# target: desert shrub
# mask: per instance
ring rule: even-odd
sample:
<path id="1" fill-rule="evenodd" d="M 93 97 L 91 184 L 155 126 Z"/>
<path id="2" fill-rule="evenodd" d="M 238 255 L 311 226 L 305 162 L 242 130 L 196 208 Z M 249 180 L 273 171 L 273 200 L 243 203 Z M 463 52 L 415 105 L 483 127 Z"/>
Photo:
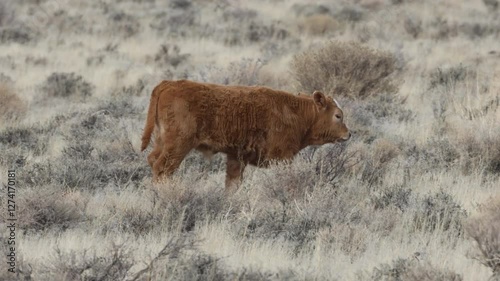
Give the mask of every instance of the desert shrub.
<path id="1" fill-rule="evenodd" d="M 115 206 L 111 207 L 117 215 L 102 225 L 102 233 L 131 233 L 137 235 L 144 235 L 149 233 L 155 229 L 159 225 L 163 225 L 165 222 L 165 217 L 162 213 L 162 211 L 155 213 L 152 211 L 148 211 L 132 206 L 117 208 Z"/>
<path id="2" fill-rule="evenodd" d="M 266 23 L 256 20 L 252 20 L 248 22 L 240 23 L 237 25 L 230 25 L 217 32 L 225 44 L 230 46 L 241 45 L 245 45 L 259 43 L 265 43 L 275 41 L 281 42 L 290 37 L 290 33 L 281 21 L 273 21 Z"/>
<path id="3" fill-rule="evenodd" d="M 438 269 L 430 265 L 421 265 L 413 267 L 406 275 L 408 278 L 404 280 L 425 281 L 461 281 L 464 279 L 461 275 L 450 270 L 442 269 Z"/>
<path id="4" fill-rule="evenodd" d="M 94 86 L 89 83 L 83 79 L 83 77 L 74 73 L 52 73 L 46 80 L 42 86 L 43 93 L 52 98 L 69 98 L 79 100 L 85 99 L 91 96 L 94 90 Z"/>
<path id="5" fill-rule="evenodd" d="M 421 34 L 422 30 L 422 20 L 413 15 L 410 15 L 406 17 L 404 24 L 405 31 L 409 34 L 414 38 L 416 38 Z"/>
<path id="6" fill-rule="evenodd" d="M 420 169 L 426 172 L 432 171 L 438 169 L 443 169 L 447 170 L 456 168 L 457 162 L 461 159 L 460 151 L 457 146 L 446 137 L 437 137 L 431 139 L 424 145 L 418 145 L 414 142 L 406 143 L 402 150 L 407 163 L 415 168 L 417 164 Z"/>
<path id="7" fill-rule="evenodd" d="M 44 16 L 48 16 L 48 13 L 51 13 L 50 17 L 46 18 L 44 21 L 45 24 L 60 34 L 64 34 L 68 33 L 75 34 L 84 34 L 82 33 L 92 34 L 95 28 L 87 20 L 89 19 L 84 14 L 78 13 L 69 13 L 66 9 L 62 9 L 58 6 L 53 6 L 50 12 L 45 11 Z"/>
<path id="8" fill-rule="evenodd" d="M 430 23 L 430 28 L 432 31 L 431 33 L 433 38 L 441 40 L 452 38 L 457 36 L 462 35 L 466 36 L 469 40 L 476 40 L 488 36 L 492 35 L 496 37 L 500 33 L 500 28 L 498 24 L 493 22 L 492 23 L 474 22 L 448 22 L 448 20 L 441 17 L 437 17 L 434 21 Z"/>
<path id="9" fill-rule="evenodd" d="M 268 272 L 261 269 L 249 268 L 243 268 L 238 271 L 232 272 L 225 275 L 225 280 L 242 280 L 249 281 L 272 280 L 303 280 L 305 281 L 314 280 L 314 278 L 309 276 L 300 276 L 295 270 L 290 268 L 282 269 L 277 272 Z"/>
<path id="10" fill-rule="evenodd" d="M 447 123 L 447 117 L 451 115 L 456 115 L 463 119 L 474 120 L 485 116 L 496 111 L 500 106 L 500 96 L 493 94 L 494 90 L 491 86 L 492 82 L 489 78 L 485 78 L 477 73 L 475 69 L 461 65 L 444 68 L 438 68 L 430 73 L 429 90 L 433 90 L 432 93 L 438 93 L 429 97 L 432 101 L 432 107 L 435 118 L 439 120 L 438 125 L 444 127 Z M 474 96 L 473 100 L 470 96 Z"/>
<path id="11" fill-rule="evenodd" d="M 457 26 L 457 31 L 461 34 L 462 34 L 466 35 L 469 39 L 473 40 L 487 36 L 492 35 L 497 36 L 500 32 L 500 26 L 497 24 L 492 24 L 490 23 L 486 24 L 474 22 L 465 22 Z"/>
<path id="12" fill-rule="evenodd" d="M 337 13 L 336 14 L 336 18 L 338 18 L 345 21 L 352 22 L 359 22 L 363 20 L 364 16 L 364 11 L 360 8 L 356 6 L 348 6 L 343 8 Z"/>
<path id="13" fill-rule="evenodd" d="M 432 195 L 427 195 L 422 199 L 421 199 L 417 205 L 413 219 L 415 228 L 431 232 L 438 230 L 450 232 L 453 235 L 463 235 L 463 223 L 467 216 L 467 212 L 457 203 L 454 200 L 452 196 L 442 191 L 441 191 Z"/>
<path id="14" fill-rule="evenodd" d="M 314 4 L 306 3 L 308 4 L 303 4 L 295 3 L 291 8 L 296 15 L 299 16 L 311 16 L 321 14 L 326 14 L 330 13 L 330 10 L 327 6 L 319 4 Z"/>
<path id="15" fill-rule="evenodd" d="M 36 133 L 37 133 L 34 127 L 25 127 L 19 126 L 21 127 L 9 127 L 4 131 L 0 135 L 0 143 L 6 146 L 15 146 L 20 149 L 35 149 L 38 147 L 40 147 Z"/>
<path id="16" fill-rule="evenodd" d="M 495 11 L 497 10 L 499 5 L 498 0 L 483 0 L 484 5 L 491 11 Z"/>
<path id="17" fill-rule="evenodd" d="M 0 99 L 2 102 L 0 105 L 0 121 L 7 123 L 18 121 L 22 119 L 26 116 L 27 110 L 27 106 L 25 102 L 17 95 L 13 92 L 11 88 L 5 84 L 0 81 Z"/>
<path id="18" fill-rule="evenodd" d="M 447 68 L 443 69 L 439 68 L 430 73 L 430 89 L 432 89 L 441 86 L 448 88 L 453 88 L 459 83 L 464 81 L 468 77 L 474 78 L 476 75 L 476 73 L 467 69 L 468 68 L 461 64 L 460 65 Z"/>
<path id="19" fill-rule="evenodd" d="M 108 24 L 110 31 L 114 36 L 119 35 L 124 38 L 128 38 L 134 36 L 140 29 L 140 23 L 135 17 L 125 13 L 121 11 L 120 12 L 110 13 L 108 20 Z"/>
<path id="20" fill-rule="evenodd" d="M 360 101 L 355 103 L 345 103 L 343 99 L 340 103 L 344 109 L 345 117 L 347 123 L 349 128 L 350 128 L 354 138 L 368 144 L 372 143 L 376 139 L 384 134 L 381 130 L 377 130 L 377 123 L 378 121 L 373 112 L 367 110 L 368 105 L 370 107 L 369 102 Z M 341 98 L 337 96 L 337 100 L 341 101 Z M 379 105 L 385 108 L 387 105 Z"/>
<path id="21" fill-rule="evenodd" d="M 292 62 L 292 71 L 299 84 L 299 89 L 308 92 L 319 90 L 329 94 L 341 95 L 361 99 L 374 95 L 382 93 L 394 94 L 397 90 L 396 82 L 394 76 L 397 69 L 397 62 L 395 57 L 391 53 L 371 49 L 354 42 L 343 42 L 333 41 L 322 48 L 305 52 L 295 56 Z"/>
<path id="22" fill-rule="evenodd" d="M 12 78 L 7 75 L 3 74 L 5 73 L 0 73 L 0 83 L 5 84 L 3 85 L 7 84 L 11 84 L 12 86 L 13 82 Z"/>
<path id="23" fill-rule="evenodd" d="M 64 191 L 63 189 L 51 186 L 45 186 L 36 188 L 25 188 L 23 192 L 19 194 L 17 198 L 19 208 L 18 213 L 18 220 L 23 230 L 32 230 L 36 231 L 54 228 L 63 230 L 74 225 L 83 219 L 82 215 L 84 206 L 76 204 L 63 198 Z"/>
<path id="24" fill-rule="evenodd" d="M 449 270 L 437 269 L 433 265 L 426 263 L 420 263 L 416 258 L 412 259 L 404 259 L 400 258 L 393 261 L 392 264 L 382 264 L 378 267 L 374 268 L 371 274 L 366 275 L 361 273 L 358 277 L 362 280 L 385 281 L 459 281 L 463 280 L 462 276 Z"/>
<path id="25" fill-rule="evenodd" d="M 167 33 L 178 36 L 185 36 L 199 29 L 197 27 L 198 17 L 199 17 L 195 9 L 187 9 L 171 9 L 167 12 L 161 12 L 155 15 L 149 26 L 160 34 L 164 34 Z"/>
<path id="26" fill-rule="evenodd" d="M 312 185 L 309 186 L 314 186 L 320 183 L 325 182 L 329 184 L 335 185 L 340 183 L 343 177 L 347 175 L 349 170 L 354 166 L 360 164 L 357 158 L 359 151 L 355 149 L 349 150 L 348 148 L 348 144 L 337 144 L 333 146 L 320 149 L 316 156 L 310 159 L 313 161 L 313 171 L 314 173 Z M 310 148 L 315 155 L 318 149 Z"/>
<path id="27" fill-rule="evenodd" d="M 14 17 L 14 11 L 11 6 L 7 5 L 7 3 L 3 2 L 1 2 L 0 5 L 0 28 L 6 25 L 12 21 Z"/>
<path id="28" fill-rule="evenodd" d="M 62 251 L 59 247 L 55 248 L 55 253 L 38 269 L 41 279 L 50 280 L 124 280 L 133 265 L 135 265 L 132 253 L 125 249 L 124 245 L 113 244 L 105 254 L 98 254 L 94 251 L 86 249 L 82 250 L 76 250 Z"/>
<path id="29" fill-rule="evenodd" d="M 318 233 L 321 229 L 328 229 L 332 227 L 332 223 L 341 220 L 337 217 L 345 211 L 341 205 L 338 199 L 335 198 L 335 190 L 332 188 L 326 188 L 320 192 L 317 190 L 314 196 L 310 194 L 308 199 L 305 195 L 298 196 L 291 191 L 286 189 L 282 189 L 278 187 L 272 188 L 266 187 L 269 189 L 262 191 L 269 202 L 260 204 L 265 205 L 265 209 L 260 210 L 249 217 L 236 221 L 233 226 L 235 232 L 248 238 L 259 239 L 284 240 L 294 246 L 294 254 L 298 254 L 302 249 L 306 248 L 315 240 Z M 327 212 L 333 208 L 337 212 Z"/>
<path id="30" fill-rule="evenodd" d="M 114 121 L 118 121 L 123 118 L 134 118 L 138 115 L 143 113 L 144 108 L 133 101 L 132 99 L 124 97 L 124 98 L 108 100 L 109 101 L 104 101 L 96 106 L 96 107 L 93 111 L 87 112 L 86 117 L 93 119 L 95 115 L 96 121 L 100 119 L 104 121 L 105 120 L 112 121 L 115 119 Z M 95 114 L 88 114 L 93 113 Z"/>
<path id="31" fill-rule="evenodd" d="M 227 267 L 219 266 L 220 259 L 213 257 L 202 252 L 197 246 L 197 242 L 186 239 L 172 239 L 167 244 L 151 261 L 145 268 L 134 274 L 132 280 L 146 280 L 141 277 L 151 278 L 155 280 L 165 279 L 182 280 L 265 280 L 284 279 L 291 280 L 295 275 L 293 270 L 282 270 L 278 274 L 245 269 L 238 271 L 227 270 Z"/>
<path id="32" fill-rule="evenodd" d="M 45 134 L 52 130 L 39 124 L 33 124 L 35 125 L 25 126 L 9 127 L 0 132 L 0 141 L 3 151 L 2 159 L 0 157 L 0 163 L 12 167 L 23 167 L 26 163 L 26 159 L 30 156 L 38 156 L 42 155 L 47 151 L 49 134 Z"/>
<path id="33" fill-rule="evenodd" d="M 89 151 L 82 152 L 77 149 L 86 149 L 86 146 L 71 146 L 64 151 L 68 157 L 59 159 L 60 163 L 55 167 L 46 166 L 46 168 L 52 171 L 52 175 L 48 180 L 52 183 L 60 184 L 66 187 L 89 189 L 94 190 L 98 188 L 102 188 L 110 184 L 116 184 L 120 185 L 133 184 L 137 185 L 145 177 L 150 173 L 146 163 L 141 162 L 137 156 L 127 163 L 127 155 L 119 155 L 112 159 L 108 159 L 102 155 L 102 151 L 96 153 L 96 156 L 89 157 L 85 159 L 75 157 L 74 153 L 68 154 L 68 151 L 79 153 L 81 155 Z M 35 168 L 30 166 L 30 170 Z M 36 182 L 28 182 L 33 184 Z"/>
<path id="34" fill-rule="evenodd" d="M 410 203 L 411 196 L 412 194 L 412 190 L 400 185 L 389 187 L 381 190 L 379 194 L 375 194 L 374 196 L 370 198 L 374 205 L 375 209 L 382 209 L 390 207 L 395 207 L 402 211 L 406 211 Z"/>
<path id="35" fill-rule="evenodd" d="M 261 75 L 260 71 L 267 62 L 258 59 L 245 58 L 239 61 L 233 61 L 225 68 L 210 66 L 203 67 L 196 73 L 192 74 L 188 78 L 199 81 L 204 82 L 214 83 L 228 85 L 249 85 L 247 86 L 261 85 Z"/>
<path id="36" fill-rule="evenodd" d="M 162 268 L 160 275 L 168 276 L 170 278 L 178 280 L 224 280 L 227 278 L 218 264 L 218 259 L 202 253 L 195 253 L 197 254 L 183 255 L 170 259 L 168 263 L 166 263 L 166 267 Z"/>
<path id="37" fill-rule="evenodd" d="M 482 264 L 490 268 L 493 274 L 490 280 L 500 280 L 500 198 L 489 199 L 485 204 L 480 206 L 480 213 L 469 220 L 466 226 L 466 231 L 469 237 L 470 237 L 474 240 L 476 248 L 473 254 L 473 258 L 477 260 Z"/>
<path id="38" fill-rule="evenodd" d="M 280 162 L 274 163 L 271 169 L 267 169 L 260 171 L 265 175 L 266 179 L 259 185 L 264 189 L 273 193 L 273 197 L 280 200 L 292 200 L 296 196 L 302 196 L 307 193 L 313 192 L 316 187 L 326 185 L 330 187 L 338 186 L 345 177 L 350 168 L 355 165 L 359 164 L 357 158 L 358 150 L 348 150 L 348 144 L 337 144 L 318 148 L 310 148 L 306 149 L 299 154 L 291 165 L 284 165 Z M 280 198 L 286 195 L 292 198 Z"/>
<path id="39" fill-rule="evenodd" d="M 156 54 L 154 59 L 156 63 L 160 66 L 164 67 L 165 66 L 171 66 L 175 68 L 186 61 L 189 57 L 189 54 L 181 54 L 180 49 L 177 45 L 166 44 L 162 45 L 161 45 L 160 49 Z"/>
<path id="40" fill-rule="evenodd" d="M 36 56 L 32 56 L 30 55 L 26 57 L 25 62 L 26 64 L 30 64 L 34 66 L 46 66 L 47 64 L 47 58 L 42 56 L 38 57 Z"/>
<path id="41" fill-rule="evenodd" d="M 479 138 L 473 135 L 468 134 L 460 138 L 459 138 L 453 143 L 459 155 L 459 164 L 464 174 L 469 174 L 473 171 L 478 171 L 496 174 L 500 173 L 500 141 L 497 136 L 482 136 Z"/>
<path id="42" fill-rule="evenodd" d="M 54 173 L 54 178 L 58 183 L 70 187 L 88 188 L 93 189 L 103 187 L 110 183 L 115 183 L 120 185 L 127 184 L 138 184 L 145 176 L 149 174 L 149 169 L 141 156 L 137 153 L 127 137 L 120 132 L 121 128 L 115 128 L 109 127 L 114 122 L 110 122 L 105 131 L 93 131 L 81 141 L 77 140 L 84 132 L 70 134 L 67 138 L 69 145 L 63 150 L 63 154 L 60 160 L 61 167 Z M 115 139 L 103 146 L 98 142 L 91 142 L 87 139 L 93 135 L 99 140 L 106 140 L 105 134 L 113 135 Z"/>
<path id="43" fill-rule="evenodd" d="M 144 95 L 144 93 L 146 86 L 146 81 L 143 79 L 138 79 L 136 83 L 132 85 L 128 86 L 125 86 L 120 89 L 113 92 L 112 95 L 115 96 L 122 96 L 126 98 L 126 97 L 135 96 L 140 96 Z"/>
<path id="44" fill-rule="evenodd" d="M 26 25 L 17 23 L 13 23 L 4 27 L 0 27 L 0 44 L 12 43 L 27 44 L 38 39 L 40 34 L 34 30 L 30 27 Z"/>
<path id="45" fill-rule="evenodd" d="M 219 266 L 219 261 L 223 261 L 223 259 L 219 259 L 204 253 L 198 247 L 197 242 L 186 238 L 178 239 L 170 239 L 162 250 L 147 263 L 145 267 L 132 275 L 131 280 L 147 280 L 143 278 L 159 279 L 188 280 L 271 280 L 279 279 L 295 280 L 296 273 L 292 269 L 282 270 L 276 273 L 261 271 L 256 271 L 251 269 L 245 268 L 235 271 L 231 270 L 224 266 Z"/>
<path id="46" fill-rule="evenodd" d="M 380 184 L 387 171 L 390 166 L 390 163 L 400 154 L 400 150 L 395 144 L 388 140 L 384 139 L 378 139 L 373 142 L 372 147 L 367 155 L 363 155 L 364 157 L 362 163 L 359 163 L 362 165 L 361 180 L 366 183 L 368 187 L 372 187 Z"/>
<path id="47" fill-rule="evenodd" d="M 186 9 L 192 6 L 192 1 L 188 0 L 173 0 L 169 2 L 170 7 L 171 7 L 175 9 Z"/>
<path id="48" fill-rule="evenodd" d="M 200 172 L 187 176 L 180 176 L 185 173 L 176 173 L 160 185 L 150 186 L 150 179 L 145 186 L 140 184 L 140 190 L 136 196 L 140 197 L 142 201 L 129 204 L 127 198 L 107 201 L 106 210 L 110 217 L 105 219 L 101 227 L 104 233 L 130 233 L 136 235 L 144 235 L 161 225 L 167 229 L 176 232 L 191 232 L 199 225 L 218 218 L 223 215 L 232 217 L 239 209 L 238 204 L 229 205 L 228 199 L 224 192 L 224 188 L 217 182 L 211 181 L 205 176 L 200 177 Z"/>
<path id="49" fill-rule="evenodd" d="M 496 143 L 494 144 L 489 144 L 491 145 L 487 151 L 488 155 L 489 155 L 486 171 L 490 172 L 494 174 L 500 174 L 500 143 Z"/>
<path id="50" fill-rule="evenodd" d="M 91 249 L 63 250 L 57 245 L 54 252 L 46 262 L 34 267 L 35 274 L 44 280 L 151 280 L 166 280 L 232 280 L 237 277 L 253 275 L 244 272 L 238 276 L 232 272 L 225 272 L 218 264 L 219 260 L 200 251 L 193 239 L 169 239 L 164 248 L 148 260 L 139 262 L 134 256 L 132 249 L 124 244 L 112 243 L 108 246 L 109 250 L 101 253 Z"/>
<path id="51" fill-rule="evenodd" d="M 428 161 L 431 167 L 452 168 L 460 156 L 459 152 L 456 147 L 451 144 L 448 138 L 438 138 L 436 139 L 432 139 L 427 146 L 423 149 L 427 151 L 425 153 L 429 156 Z"/>
<path id="52" fill-rule="evenodd" d="M 256 11 L 252 9 L 230 6 L 226 9 L 225 9 L 222 15 L 222 19 L 227 22 L 239 21 L 240 22 L 247 22 L 252 20 L 256 18 L 258 14 L 257 11 Z"/>
<path id="53" fill-rule="evenodd" d="M 434 39 L 440 40 L 444 40 L 453 37 L 457 36 L 458 32 L 457 30 L 457 26 L 454 24 L 449 23 L 447 19 L 445 19 L 440 16 L 439 16 L 430 23 L 431 35 Z"/>
<path id="54" fill-rule="evenodd" d="M 251 214 L 241 218 L 237 218 L 234 231 L 249 238 L 266 239 L 283 239 L 294 245 L 294 253 L 298 253 L 314 241 L 320 231 L 332 228 L 336 224 L 346 223 L 345 212 L 355 212 L 348 206 L 350 201 L 342 196 L 346 196 L 344 188 L 340 185 L 345 176 L 345 172 L 351 165 L 352 156 L 350 152 L 340 153 L 344 148 L 335 149 L 328 148 L 315 152 L 308 152 L 309 155 L 303 155 L 297 156 L 293 163 L 286 165 L 280 163 L 273 165 L 269 168 L 256 171 L 259 175 L 247 180 L 253 186 L 258 187 L 261 200 L 259 204 Z M 353 219 L 349 221 L 353 226 L 360 221 Z M 348 243 L 348 239 L 343 242 Z"/>
<path id="55" fill-rule="evenodd" d="M 377 95 L 367 98 L 363 103 L 359 103 L 359 106 L 362 106 L 364 110 L 368 112 L 372 115 L 377 119 L 382 119 L 386 118 L 396 120 L 399 122 L 408 122 L 413 120 L 416 114 L 411 110 L 404 107 L 406 99 L 400 97 L 395 95 Z"/>
<path id="56" fill-rule="evenodd" d="M 97 66 L 101 65 L 104 61 L 105 59 L 105 55 L 101 54 L 96 54 L 98 55 L 93 55 L 87 58 L 86 62 L 87 66 Z"/>
<path id="57" fill-rule="evenodd" d="M 165 220 L 170 227 L 182 231 L 192 231 L 196 225 L 209 219 L 213 219 L 224 213 L 231 214 L 234 210 L 229 213 L 225 194 L 220 186 L 201 180 L 186 179 L 183 181 L 174 178 L 165 183 L 166 187 L 156 193 L 155 202 L 157 202 L 157 208 L 166 214 Z"/>
<path id="58" fill-rule="evenodd" d="M 251 43 L 256 42 L 262 42 L 274 39 L 282 40 L 287 38 L 289 36 L 289 32 L 285 28 L 279 21 L 274 21 L 268 25 L 264 25 L 257 21 L 251 21 L 248 27 L 246 35 L 246 39 Z"/>
<path id="59" fill-rule="evenodd" d="M 31 140 L 30 136 L 40 130 L 39 138 L 32 138 L 37 141 L 35 147 L 46 148 L 49 143 L 49 133 L 57 131 L 62 137 L 65 143 L 60 155 L 53 157 L 49 156 L 46 162 L 34 163 L 28 163 L 19 179 L 27 185 L 32 186 L 43 184 L 56 184 L 74 188 L 87 188 L 92 189 L 101 188 L 109 184 L 125 185 L 130 184 L 138 185 L 145 176 L 149 174 L 150 170 L 143 158 L 135 149 L 128 136 L 125 120 L 141 114 L 143 109 L 139 107 L 131 101 L 126 99 L 102 103 L 95 108 L 87 111 L 73 113 L 63 117 L 57 117 L 47 123 L 44 127 L 38 128 L 33 132 L 14 132 L 9 134 L 25 134 L 24 139 Z M 16 136 L 6 135 L 6 142 Z"/>

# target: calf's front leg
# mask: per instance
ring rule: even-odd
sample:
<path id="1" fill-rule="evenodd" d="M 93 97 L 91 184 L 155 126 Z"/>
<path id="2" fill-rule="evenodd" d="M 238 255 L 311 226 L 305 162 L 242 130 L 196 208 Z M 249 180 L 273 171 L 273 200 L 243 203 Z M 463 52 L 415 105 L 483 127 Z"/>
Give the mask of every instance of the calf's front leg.
<path id="1" fill-rule="evenodd" d="M 225 186 L 226 193 L 232 193 L 236 191 L 241 184 L 242 180 L 242 175 L 246 166 L 246 164 L 233 155 L 227 155 L 226 177 Z"/>

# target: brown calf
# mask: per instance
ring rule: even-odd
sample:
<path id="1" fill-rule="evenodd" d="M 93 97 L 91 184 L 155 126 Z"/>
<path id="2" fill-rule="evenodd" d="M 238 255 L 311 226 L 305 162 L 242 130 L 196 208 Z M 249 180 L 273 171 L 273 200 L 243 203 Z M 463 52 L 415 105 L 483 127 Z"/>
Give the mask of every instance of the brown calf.
<path id="1" fill-rule="evenodd" d="M 318 145 L 348 140 L 351 135 L 343 120 L 343 113 L 336 101 L 317 91 L 311 96 L 305 95 L 294 95 L 284 92 L 263 87 L 227 86 L 182 80 L 178 81 L 163 81 L 153 90 L 144 131 L 141 150 L 146 150 L 154 130 L 155 137 L 154 148 L 147 158 L 152 169 L 155 180 L 171 175 L 178 167 L 187 154 L 194 149 L 210 154 L 220 152 L 227 153 L 226 190 L 233 190 L 240 184 L 245 166 L 249 164 L 261 167 L 267 166 L 271 160 L 290 160 L 302 149 L 310 145 Z"/>

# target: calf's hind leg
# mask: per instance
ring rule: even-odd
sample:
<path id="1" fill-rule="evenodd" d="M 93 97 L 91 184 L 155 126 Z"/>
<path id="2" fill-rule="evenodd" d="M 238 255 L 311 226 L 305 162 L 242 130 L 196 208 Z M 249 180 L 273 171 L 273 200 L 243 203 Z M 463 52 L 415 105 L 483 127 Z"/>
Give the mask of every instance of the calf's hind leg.
<path id="1" fill-rule="evenodd" d="M 156 161 L 160 155 L 162 151 L 162 142 L 160 133 L 159 133 L 157 128 L 155 128 L 155 134 L 154 147 L 150 154 L 148 155 L 147 160 L 151 168 L 153 168 L 153 166 Z"/>
<path id="2" fill-rule="evenodd" d="M 185 157 L 194 147 L 192 141 L 184 139 L 172 139 L 164 138 L 165 142 L 163 144 L 162 150 L 160 154 L 152 166 L 153 170 L 153 180 L 158 181 L 167 177 L 173 174 L 178 168 Z"/>

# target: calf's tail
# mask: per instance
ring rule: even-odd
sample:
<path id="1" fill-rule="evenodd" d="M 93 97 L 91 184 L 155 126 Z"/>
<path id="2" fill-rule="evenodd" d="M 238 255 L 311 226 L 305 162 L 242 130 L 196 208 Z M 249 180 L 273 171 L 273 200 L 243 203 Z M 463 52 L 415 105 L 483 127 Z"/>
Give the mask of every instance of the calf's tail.
<path id="1" fill-rule="evenodd" d="M 148 111 L 147 118 L 143 134 L 142 139 L 141 151 L 144 151 L 147 147 L 149 145 L 151 138 L 155 125 L 157 117 L 157 113 L 158 101 L 160 94 L 161 90 L 160 86 L 164 83 L 160 83 L 160 85 L 156 86 L 153 91 L 151 96 L 150 103 Z"/>

